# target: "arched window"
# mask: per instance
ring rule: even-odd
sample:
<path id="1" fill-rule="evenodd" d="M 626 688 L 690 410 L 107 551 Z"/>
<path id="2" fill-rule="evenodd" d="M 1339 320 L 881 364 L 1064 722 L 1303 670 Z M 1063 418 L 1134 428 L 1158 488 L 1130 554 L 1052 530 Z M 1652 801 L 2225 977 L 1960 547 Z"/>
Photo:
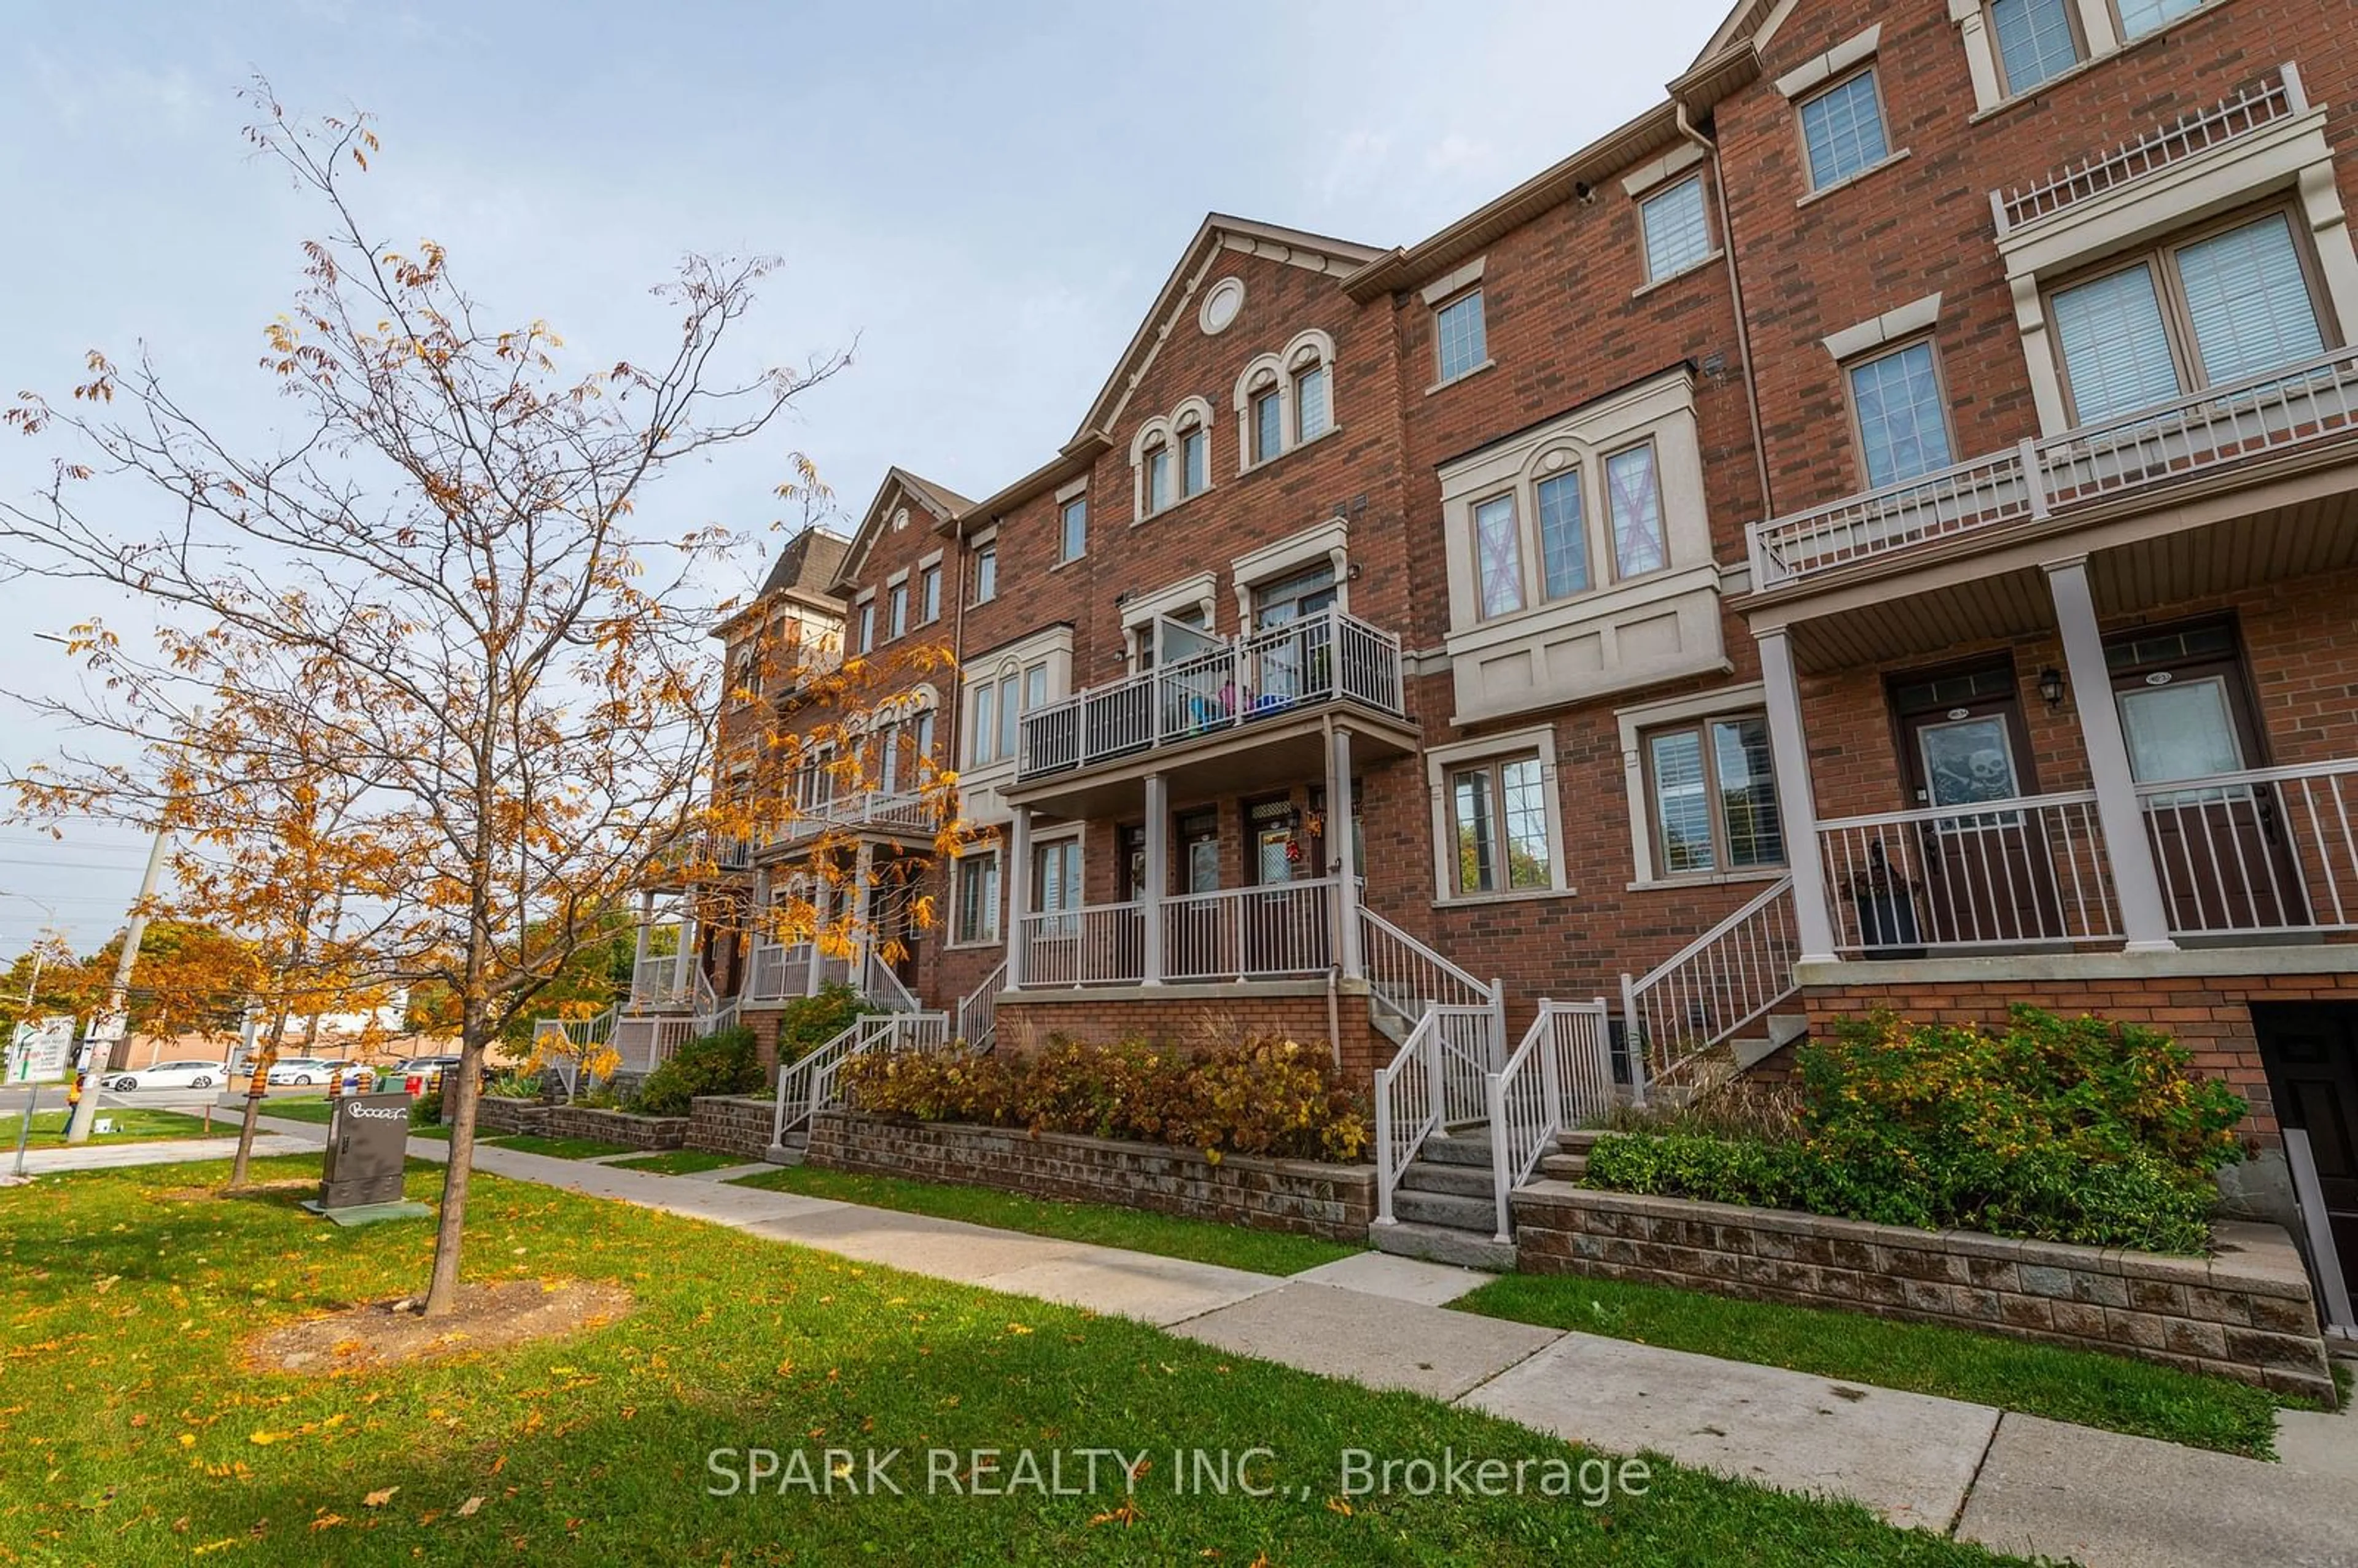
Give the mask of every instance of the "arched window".
<path id="1" fill-rule="evenodd" d="M 1142 424 L 1131 446 L 1136 517 L 1142 521 L 1208 489 L 1211 481 L 1210 435 L 1213 410 L 1207 401 L 1198 395 L 1183 401 L 1171 415 L 1152 416 Z"/>
<path id="2" fill-rule="evenodd" d="M 1335 348 L 1330 335 L 1313 329 L 1297 335 L 1281 352 L 1262 354 L 1248 363 L 1236 384 L 1235 401 L 1240 444 L 1239 472 L 1248 470 L 1325 435 L 1336 427 L 1334 400 Z"/>

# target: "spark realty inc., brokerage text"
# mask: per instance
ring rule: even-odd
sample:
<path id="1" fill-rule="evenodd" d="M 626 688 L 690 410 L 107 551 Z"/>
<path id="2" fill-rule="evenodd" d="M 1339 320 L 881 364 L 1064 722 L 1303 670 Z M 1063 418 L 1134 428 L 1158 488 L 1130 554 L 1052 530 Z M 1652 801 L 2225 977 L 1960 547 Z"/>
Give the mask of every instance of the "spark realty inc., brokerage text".
<path id="1" fill-rule="evenodd" d="M 1135 1496 L 1144 1493 L 1289 1498 L 1430 1496 L 1559 1498 L 1599 1509 L 1617 1497 L 1644 1497 L 1652 1480 L 1646 1462 L 1570 1454 L 1485 1457 L 1445 1448 L 1431 1454 L 1388 1456 L 1356 1448 L 1340 1449 L 1314 1481 L 1291 1475 L 1271 1448 L 1140 1450 L 1106 1446 L 1059 1448 L 752 1448 L 719 1447 L 707 1453 L 707 1496 L 906 1497 L 914 1495 L 962 1498 Z"/>

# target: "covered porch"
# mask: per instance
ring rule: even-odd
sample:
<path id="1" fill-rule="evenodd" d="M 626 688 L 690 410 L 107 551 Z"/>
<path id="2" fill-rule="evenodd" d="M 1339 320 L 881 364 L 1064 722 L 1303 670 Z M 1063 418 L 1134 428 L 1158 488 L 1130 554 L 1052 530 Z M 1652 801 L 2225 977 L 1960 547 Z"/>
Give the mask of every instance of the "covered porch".
<path id="1" fill-rule="evenodd" d="M 2013 954 L 2127 953 L 2345 944 L 2358 930 L 2358 714 L 2349 697 L 2358 559 L 2358 463 L 2349 415 L 2358 361 L 2342 354 L 2308 375 L 2147 416 L 2120 431 L 2034 442 L 1996 460 L 2005 482 L 1987 493 L 1952 473 L 1754 527 L 1755 590 L 1744 604 L 1759 644 L 1803 966 Z M 2357 944 L 2313 963 L 2358 962 Z M 2004 494 L 2002 515 L 1970 496 Z"/>

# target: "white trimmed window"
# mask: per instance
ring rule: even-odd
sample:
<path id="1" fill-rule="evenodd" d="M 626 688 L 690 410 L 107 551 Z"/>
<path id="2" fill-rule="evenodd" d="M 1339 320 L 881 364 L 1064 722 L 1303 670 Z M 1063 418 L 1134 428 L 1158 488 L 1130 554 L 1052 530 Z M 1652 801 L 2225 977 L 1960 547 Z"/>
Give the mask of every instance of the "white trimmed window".
<path id="1" fill-rule="evenodd" d="M 1871 65 L 1801 102 L 1799 116 L 1812 190 L 1823 190 L 1855 177 L 1883 162 L 1890 154 L 1875 68 Z"/>
<path id="2" fill-rule="evenodd" d="M 970 684 L 968 767 L 979 767 L 1017 758 L 1022 715 L 1050 701 L 1051 673 L 1045 659 L 1025 665 L 1008 660 L 992 675 Z"/>
<path id="3" fill-rule="evenodd" d="M 1476 287 L 1442 304 L 1434 309 L 1437 380 L 1444 384 L 1473 372 L 1488 362 L 1482 288 Z"/>
<path id="4" fill-rule="evenodd" d="M 999 558 L 996 539 L 978 546 L 975 553 L 974 568 L 974 602 L 979 604 L 989 602 L 996 598 Z"/>
<path id="5" fill-rule="evenodd" d="M 2118 11 L 2124 35 L 2132 39 L 2141 38 L 2201 7 L 2209 0 L 2119 0 Z"/>
<path id="6" fill-rule="evenodd" d="M 1995 42 L 2002 92 L 2009 97 L 2026 93 L 2077 65 L 2085 54 L 2073 16 L 2073 0 L 1988 0 L 1988 25 Z"/>
<path id="7" fill-rule="evenodd" d="M 1649 282 L 1658 282 L 1683 273 L 1709 259 L 1714 253 L 1705 204 L 1703 177 L 1697 173 L 1639 202 Z"/>
<path id="8" fill-rule="evenodd" d="M 1183 427 L 1180 432 L 1180 485 L 1183 497 L 1191 497 L 1206 490 L 1210 484 L 1209 434 L 1207 426 L 1199 421 L 1192 427 Z"/>
<path id="9" fill-rule="evenodd" d="M 1450 769 L 1448 779 L 1454 892 L 1462 897 L 1551 888 L 1554 884 L 1553 852 L 1548 827 L 1546 768 L 1541 756 L 1534 754 L 1491 759 Z"/>
<path id="10" fill-rule="evenodd" d="M 1540 896 L 1567 892 L 1563 858 L 1564 830 L 1553 757 L 1554 730 L 1546 726 L 1437 748 L 1426 754 L 1433 799 L 1436 892 L 1443 901 Z"/>
<path id="11" fill-rule="evenodd" d="M 858 651 L 864 654 L 872 651 L 876 644 L 876 608 L 872 596 L 860 600 L 858 608 Z"/>
<path id="12" fill-rule="evenodd" d="M 958 945 L 981 945 L 1001 940 L 1001 883 L 1000 857 L 997 849 L 971 851 L 957 860 L 955 939 Z"/>
<path id="13" fill-rule="evenodd" d="M 1872 491 L 1950 466 L 1954 461 L 1945 402 L 1930 339 L 1920 340 L 1851 364 L 1845 371 L 1867 488 Z"/>
<path id="14" fill-rule="evenodd" d="M 920 624 L 932 622 L 939 619 L 942 608 L 941 597 L 942 571 L 937 563 L 922 568 L 920 575 L 919 603 L 918 612 Z"/>
<path id="15" fill-rule="evenodd" d="M 1079 559 L 1087 552 L 1087 510 L 1086 495 L 1078 495 L 1061 502 L 1059 509 L 1059 563 Z"/>
<path id="16" fill-rule="evenodd" d="M 2323 309 L 2290 211 L 2281 209 L 2170 241 L 2051 292 L 2047 305 L 2074 425 L 2095 423 L 2320 356 L 2328 349 Z"/>
<path id="17" fill-rule="evenodd" d="M 1653 867 L 1658 877 L 1674 877 L 1782 866 L 1786 860 L 1765 715 L 1754 712 L 1710 717 L 1644 731 L 1641 748 Z"/>
<path id="18" fill-rule="evenodd" d="M 1260 355 L 1248 364 L 1236 384 L 1235 406 L 1238 421 L 1239 471 L 1246 471 L 1331 432 L 1336 426 L 1333 396 L 1336 348 L 1328 333 L 1314 330 L 1297 335 L 1281 353 Z"/>
<path id="19" fill-rule="evenodd" d="M 909 588 L 906 579 L 892 582 L 888 589 L 889 613 L 888 617 L 889 637 L 894 640 L 903 636 L 908 630 Z"/>

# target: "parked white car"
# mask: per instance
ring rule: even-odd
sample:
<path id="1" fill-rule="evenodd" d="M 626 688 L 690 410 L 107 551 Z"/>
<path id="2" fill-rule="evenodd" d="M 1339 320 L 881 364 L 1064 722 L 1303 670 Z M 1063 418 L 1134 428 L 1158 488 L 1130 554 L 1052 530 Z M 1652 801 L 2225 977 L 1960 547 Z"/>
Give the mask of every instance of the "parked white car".
<path id="1" fill-rule="evenodd" d="M 352 1075 L 352 1065 L 340 1060 L 311 1057 L 281 1057 L 272 1066 L 265 1080 L 270 1087 L 319 1085 L 333 1082 L 341 1072 L 349 1077 Z"/>
<path id="2" fill-rule="evenodd" d="M 182 1060 L 158 1063 L 144 1067 L 119 1071 L 103 1078 L 103 1087 L 113 1093 L 146 1088 L 208 1088 L 226 1084 L 227 1073 L 221 1061 Z"/>

